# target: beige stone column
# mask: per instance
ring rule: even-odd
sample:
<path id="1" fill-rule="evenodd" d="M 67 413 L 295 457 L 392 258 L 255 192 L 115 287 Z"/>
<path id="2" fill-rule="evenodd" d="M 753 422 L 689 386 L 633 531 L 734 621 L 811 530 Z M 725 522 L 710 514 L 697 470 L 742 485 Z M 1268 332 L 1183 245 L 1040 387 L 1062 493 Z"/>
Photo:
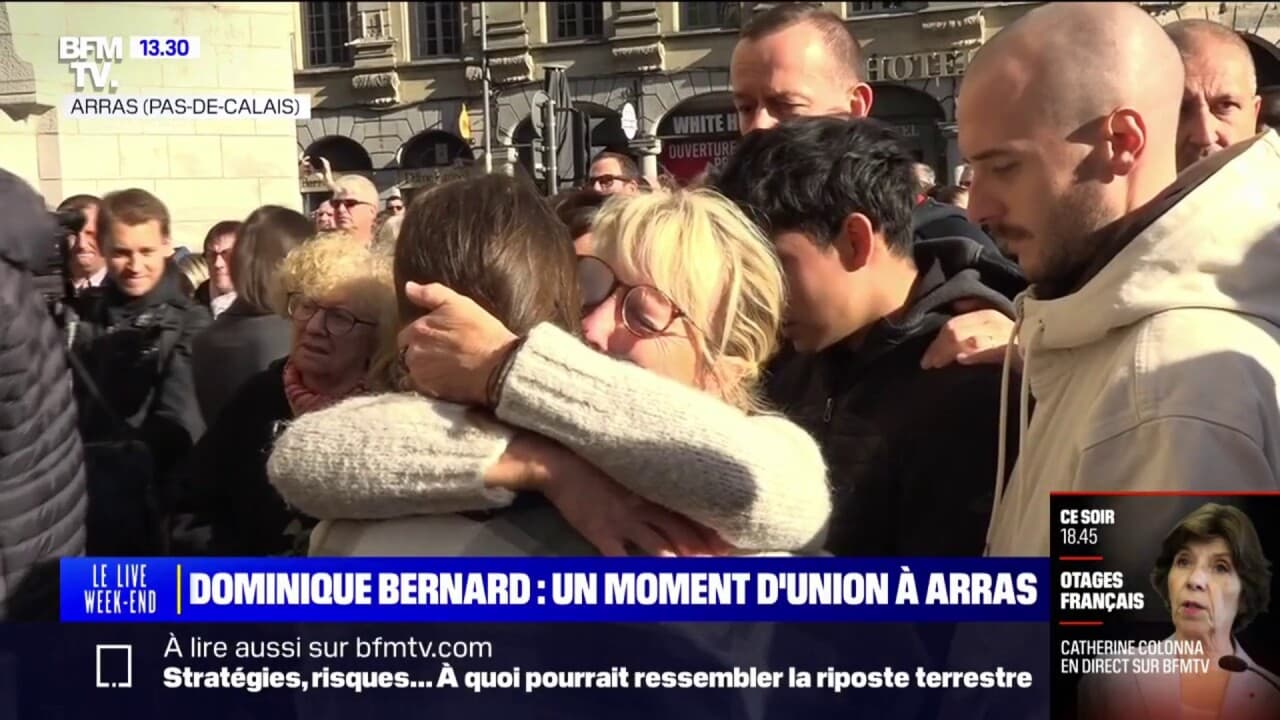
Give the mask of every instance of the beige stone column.
<path id="1" fill-rule="evenodd" d="M 658 158 L 662 150 L 661 140 L 652 136 L 637 136 L 629 145 L 630 152 L 639 156 L 642 174 L 651 184 L 656 183 L 659 175 L 659 167 Z"/>
<path id="2" fill-rule="evenodd" d="M 73 71 L 58 59 L 59 36 L 121 37 L 125 58 L 112 66 L 109 78 L 118 83 L 117 95 L 244 95 L 293 93 L 293 41 L 298 30 L 292 2 L 238 2 L 163 4 L 130 4 L 126 12 L 110 3 L 69 2 L 65 3 L 3 3 L 5 23 L 0 30 L 0 59 L 0 82 L 0 157 L 39 187 L 51 205 L 75 193 L 102 194 L 134 186 L 153 192 L 167 205 L 173 219 L 172 234 L 176 243 L 197 247 L 211 224 L 224 219 L 242 219 L 258 206 L 272 203 L 300 209 L 296 125 L 294 120 L 221 119 L 151 119 L 131 117 L 70 120 L 60 116 L 59 103 L 75 91 Z M 199 59 L 130 59 L 130 36 L 195 37 L 201 42 Z M 30 65 L 29 78 L 22 63 Z"/>

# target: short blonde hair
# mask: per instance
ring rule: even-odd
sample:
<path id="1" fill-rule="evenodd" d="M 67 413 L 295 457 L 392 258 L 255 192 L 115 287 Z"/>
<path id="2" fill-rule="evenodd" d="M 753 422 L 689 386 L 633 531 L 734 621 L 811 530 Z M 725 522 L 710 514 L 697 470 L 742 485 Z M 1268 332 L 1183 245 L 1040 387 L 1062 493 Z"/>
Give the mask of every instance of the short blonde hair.
<path id="1" fill-rule="evenodd" d="M 363 202 L 369 203 L 376 210 L 379 203 L 377 188 L 372 181 L 360 175 L 349 174 L 340 177 L 335 182 L 333 188 L 335 197 L 350 197 Z"/>
<path id="2" fill-rule="evenodd" d="M 184 290 L 188 297 L 192 297 L 202 284 L 209 280 L 210 276 L 207 260 L 204 256 L 191 253 L 187 253 L 174 262 L 180 272 Z"/>
<path id="3" fill-rule="evenodd" d="M 690 190 L 659 190 L 649 194 L 611 197 L 597 216 L 592 230 L 597 253 L 620 273 L 647 280 L 668 295 L 706 335 L 703 351 L 708 356 L 725 400 L 746 412 L 759 413 L 767 411 L 759 395 L 759 380 L 763 366 L 777 350 L 785 296 L 785 278 L 771 243 L 737 206 L 713 190 L 703 188 Z M 696 343 L 702 344 L 701 332 L 692 334 Z"/>
<path id="4" fill-rule="evenodd" d="M 389 255 L 394 255 L 395 247 L 403 223 L 404 213 L 400 213 L 384 218 L 375 230 L 373 246 L 377 252 Z"/>
<path id="5" fill-rule="evenodd" d="M 281 265 L 276 280 L 272 303 L 275 311 L 283 317 L 288 317 L 288 296 L 296 293 L 314 300 L 321 300 L 337 292 L 343 293 L 362 319 L 377 323 L 381 329 L 395 324 L 395 297 L 389 260 L 354 241 L 347 232 L 326 232 L 290 251 Z"/>

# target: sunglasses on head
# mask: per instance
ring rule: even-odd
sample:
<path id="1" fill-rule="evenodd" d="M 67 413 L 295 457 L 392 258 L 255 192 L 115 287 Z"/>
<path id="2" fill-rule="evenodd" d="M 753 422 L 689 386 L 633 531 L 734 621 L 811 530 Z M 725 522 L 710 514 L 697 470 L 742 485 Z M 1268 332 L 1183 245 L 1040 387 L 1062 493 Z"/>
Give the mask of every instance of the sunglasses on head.
<path id="1" fill-rule="evenodd" d="M 602 259 L 592 256 L 579 256 L 577 263 L 577 273 L 582 302 L 582 316 L 586 317 L 620 289 L 624 291 L 620 305 L 623 326 L 632 334 L 640 338 L 654 337 L 666 333 L 677 319 L 684 318 L 696 329 L 691 320 L 665 293 L 650 285 L 628 285 L 620 281 L 611 267 Z"/>

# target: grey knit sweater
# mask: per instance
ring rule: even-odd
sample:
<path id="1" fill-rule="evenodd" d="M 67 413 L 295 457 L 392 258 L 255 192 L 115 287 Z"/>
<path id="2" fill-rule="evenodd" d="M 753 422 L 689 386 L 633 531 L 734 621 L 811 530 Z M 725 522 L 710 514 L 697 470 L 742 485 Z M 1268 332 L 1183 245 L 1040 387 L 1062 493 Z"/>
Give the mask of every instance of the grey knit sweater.
<path id="1" fill-rule="evenodd" d="M 555 326 L 537 326 L 515 356 L 496 413 L 501 420 L 560 442 L 642 497 L 683 514 L 718 532 L 724 539 L 742 550 L 800 550 L 820 544 L 831 507 L 824 464 L 816 443 L 803 430 L 780 416 L 749 416 L 706 393 L 598 353 Z M 277 440 L 267 469 L 272 482 L 287 502 L 318 519 L 378 519 L 504 507 L 514 499 L 509 491 L 483 487 L 484 472 L 501 456 L 512 436 L 511 429 L 484 420 L 460 406 L 406 393 L 351 399 L 331 408 L 303 415 Z"/>

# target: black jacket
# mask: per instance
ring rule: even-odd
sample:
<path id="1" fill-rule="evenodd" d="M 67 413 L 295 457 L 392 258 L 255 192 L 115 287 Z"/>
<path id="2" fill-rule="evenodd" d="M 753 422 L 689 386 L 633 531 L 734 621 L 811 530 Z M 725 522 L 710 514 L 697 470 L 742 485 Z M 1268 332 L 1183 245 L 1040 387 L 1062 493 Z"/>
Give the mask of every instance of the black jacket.
<path id="1" fill-rule="evenodd" d="M 83 554 L 85 545 L 86 481 L 76 412 L 65 348 L 45 301 L 36 290 L 31 270 L 43 261 L 59 235 L 35 191 L 17 177 L 0 170 L 0 210 L 5 218 L 0 223 L 0 616 L 16 619 L 57 619 L 57 557 Z"/>
<path id="2" fill-rule="evenodd" d="M 1002 253 L 992 238 L 980 228 L 969 221 L 964 210 L 952 205 L 941 203 L 931 198 L 927 198 L 913 209 L 913 229 L 915 243 L 954 237 L 967 238 L 981 247 L 983 257 L 988 267 L 999 272 L 983 279 L 991 287 L 1009 300 L 1026 288 L 1027 283 L 1017 264 Z"/>
<path id="3" fill-rule="evenodd" d="M 184 295 L 178 270 L 170 263 L 158 285 L 143 297 L 126 296 L 109 277 L 102 287 L 87 291 L 76 300 L 80 320 L 74 331 L 74 348 L 116 414 L 137 430 L 152 452 L 157 477 L 163 477 L 190 451 L 205 429 L 197 400 L 192 369 L 192 342 L 212 321 L 208 310 Z M 109 414 L 88 396 L 82 383 L 77 388 L 82 410 L 81 427 L 86 443 L 119 436 Z"/>
<path id="4" fill-rule="evenodd" d="M 211 309 L 211 281 L 205 280 L 193 291 L 193 299 L 199 304 Z"/>
<path id="5" fill-rule="evenodd" d="M 179 541 L 185 553 L 233 556 L 261 556 L 290 553 L 314 522 L 291 510 L 269 482 L 266 469 L 273 442 L 294 415 L 285 395 L 283 370 L 286 358 L 281 358 L 245 382 L 203 437 L 176 481 L 174 507 L 184 518 Z"/>
<path id="6" fill-rule="evenodd" d="M 195 339 L 193 363 L 197 395 L 205 422 L 212 426 L 224 406 L 232 399 L 247 380 L 290 352 L 292 324 L 278 315 L 259 313 L 243 299 L 236 299 L 228 309 L 215 319 L 210 327 Z"/>
<path id="7" fill-rule="evenodd" d="M 837 555 L 934 556 L 978 556 L 982 551 L 990 512 L 996 472 L 1001 366 L 992 365 L 921 370 L 920 359 L 942 325 L 951 318 L 955 300 L 978 298 L 1012 316 L 1012 304 L 987 284 L 988 275 L 1001 276 L 1002 267 L 988 262 L 977 243 L 960 238 L 915 243 L 915 256 L 920 275 L 904 315 L 896 322 L 882 320 L 862 334 L 860 343 L 850 337 L 817 354 L 785 356 L 771 369 L 766 386 L 769 399 L 818 440 L 828 464 L 834 504 L 826 549 Z M 1007 437 L 1016 440 L 1017 423 L 1012 421 Z"/>

